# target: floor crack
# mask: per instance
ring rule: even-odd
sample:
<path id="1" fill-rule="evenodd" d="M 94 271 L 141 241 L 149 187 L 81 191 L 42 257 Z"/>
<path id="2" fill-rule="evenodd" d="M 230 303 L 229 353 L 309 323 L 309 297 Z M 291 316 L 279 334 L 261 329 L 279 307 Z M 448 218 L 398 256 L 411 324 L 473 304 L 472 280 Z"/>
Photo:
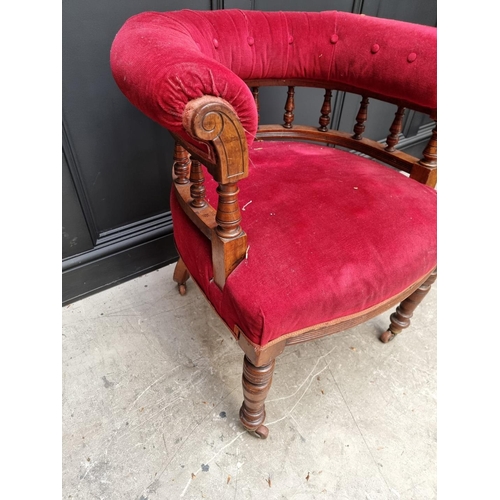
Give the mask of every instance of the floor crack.
<path id="1" fill-rule="evenodd" d="M 342 391 L 331 369 L 329 367 L 329 371 L 340 394 L 350 414 L 352 419 L 356 426 L 360 435 L 361 436 L 366 447 L 377 469 L 384 481 L 388 489 L 391 491 L 391 489 L 386 478 L 380 469 L 380 467 L 373 454 L 352 412 Z"/>

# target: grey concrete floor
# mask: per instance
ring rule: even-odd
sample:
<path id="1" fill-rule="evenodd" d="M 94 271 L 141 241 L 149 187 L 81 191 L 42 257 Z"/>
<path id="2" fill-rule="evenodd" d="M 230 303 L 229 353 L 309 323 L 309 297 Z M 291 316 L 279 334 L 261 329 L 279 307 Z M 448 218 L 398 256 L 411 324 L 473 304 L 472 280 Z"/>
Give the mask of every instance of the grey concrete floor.
<path id="1" fill-rule="evenodd" d="M 193 282 L 188 282 L 188 295 L 180 296 L 172 279 L 173 264 L 63 308 L 63 427 L 62 458 L 63 498 L 121 500 L 186 499 L 334 499 L 365 500 L 408 499 L 423 500 L 436 498 L 436 284 L 415 313 L 410 328 L 389 345 L 380 343 L 377 336 L 387 327 L 390 311 L 363 325 L 330 337 L 288 348 L 278 359 L 266 407 L 270 437 L 263 441 L 244 431 L 237 416 L 242 400 L 241 379 L 243 353 Z"/>

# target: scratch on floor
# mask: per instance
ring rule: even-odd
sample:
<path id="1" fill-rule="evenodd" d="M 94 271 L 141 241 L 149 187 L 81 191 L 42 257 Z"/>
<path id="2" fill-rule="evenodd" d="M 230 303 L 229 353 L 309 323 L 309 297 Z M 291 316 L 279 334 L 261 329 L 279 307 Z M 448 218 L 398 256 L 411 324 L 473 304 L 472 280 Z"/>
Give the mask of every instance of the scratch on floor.
<path id="1" fill-rule="evenodd" d="M 130 410 L 141 397 L 156 384 L 167 376 L 167 373 L 166 373 L 153 382 L 141 392 L 141 394 L 136 398 L 127 411 Z M 179 365 L 169 372 L 170 372 L 182 365 Z"/>
<path id="2" fill-rule="evenodd" d="M 302 383 L 293 394 L 279 398 L 268 400 L 267 399 L 266 404 L 268 404 L 272 402 L 288 399 L 296 395 L 307 381 L 321 360 L 330 354 L 335 350 L 335 346 L 327 353 L 319 357 L 316 362 L 309 374 L 307 376 Z"/>
<path id="3" fill-rule="evenodd" d="M 189 310 L 189 306 L 193 304 L 197 299 L 195 298 L 189 302 L 186 302 L 179 306 L 178 306 L 168 309 L 163 310 L 157 313 L 148 315 L 147 317 L 148 319 L 174 312 L 179 309 L 188 308 Z"/>
<path id="4" fill-rule="evenodd" d="M 158 379 L 148 386 L 127 409 L 125 412 L 123 421 L 119 424 L 108 439 L 106 444 L 101 447 L 101 452 L 104 447 L 104 455 L 107 456 L 108 450 L 112 445 L 114 440 L 114 444 L 121 440 L 143 425 L 147 422 L 163 412 L 166 409 L 178 401 L 185 399 L 181 396 L 177 396 L 170 400 L 157 412 L 154 415 L 143 421 L 135 427 L 126 429 L 124 433 L 117 437 L 118 433 L 126 423 L 127 415 L 142 395 L 146 393 L 149 389 L 157 383 L 164 377 L 180 366 L 183 365 L 178 365 Z M 186 383 L 174 391 L 174 394 L 181 390 L 190 383 L 192 379 L 198 372 L 195 372 Z M 88 474 L 86 473 L 81 479 L 83 479 Z"/>
<path id="5" fill-rule="evenodd" d="M 238 467 L 239 461 L 238 462 L 239 454 L 239 447 L 237 447 L 236 454 L 236 461 L 237 465 L 236 469 L 235 486 L 235 492 L 234 499 L 236 500 L 237 496 L 238 486 L 238 475 L 240 467 Z"/>
<path id="6" fill-rule="evenodd" d="M 84 475 L 80 477 L 79 483 L 84 480 L 90 470 L 95 466 L 97 462 L 95 462 L 91 464 L 86 463 L 84 464 L 87 469 Z"/>
<path id="7" fill-rule="evenodd" d="M 158 378 L 142 391 L 137 397 L 129 406 L 125 412 L 125 415 L 130 412 L 130 411 L 141 397 L 147 392 L 155 385 L 166 377 L 170 374 L 175 370 L 182 366 L 184 366 L 180 364 L 176 366 L 166 373 Z M 163 399 L 157 400 L 154 402 L 157 404 L 166 398 L 161 398 Z"/>
<path id="8" fill-rule="evenodd" d="M 292 416 L 294 415 L 290 415 L 291 420 L 295 423 L 297 433 L 298 433 L 303 442 L 307 441 L 306 440 L 302 433 L 300 431 L 300 426 L 296 419 Z"/>
<path id="9" fill-rule="evenodd" d="M 140 423 L 134 427 L 130 429 L 128 433 L 124 434 L 117 439 L 117 441 L 123 438 L 124 436 L 133 432 L 140 427 L 160 414 L 166 409 L 173 404 L 180 400 L 184 400 L 185 399 L 180 396 L 176 398 L 175 398 L 168 403 L 168 404 L 163 407 L 157 412 L 155 413 L 150 417 Z"/>
<path id="10" fill-rule="evenodd" d="M 379 473 L 383 479 L 388 489 L 390 489 L 388 482 L 384 475 L 381 471 L 378 463 L 375 459 L 371 450 L 355 418 L 339 385 L 336 380 L 335 376 L 331 370 L 329 370 L 331 375 L 338 390 L 343 400 L 360 435 Z"/>
<path id="11" fill-rule="evenodd" d="M 139 313 L 135 312 L 139 309 L 142 310 L 143 306 L 149 305 L 147 301 L 142 301 L 142 302 L 130 304 L 123 307 L 119 307 L 115 309 L 111 309 L 108 311 L 103 313 L 102 318 L 110 318 L 114 317 L 118 318 L 125 317 L 136 317 L 141 315 L 140 311 Z M 133 314 L 123 314 L 129 312 L 129 311 Z"/>
<path id="12" fill-rule="evenodd" d="M 174 452 L 171 458 L 167 462 L 163 468 L 157 475 L 155 480 L 159 480 L 159 479 L 165 472 L 168 468 L 171 463 L 193 434 L 206 420 L 212 413 L 214 411 L 211 409 L 207 411 L 205 417 L 189 432 L 185 438 Z M 233 394 L 235 392 L 236 388 L 235 388 L 218 401 L 215 407 L 217 407 Z M 142 490 L 143 494 L 149 487 L 149 486 Z"/>
<path id="13" fill-rule="evenodd" d="M 301 396 L 290 410 L 282 417 L 281 418 L 269 423 L 266 423 L 266 426 L 269 426 L 279 422 L 291 415 L 291 414 L 300 402 L 307 392 L 314 379 L 325 370 L 329 367 L 330 363 L 330 361 L 325 367 L 318 372 L 313 375 L 308 385 L 304 391 Z"/>
<path id="14" fill-rule="evenodd" d="M 206 465 L 210 464 L 222 451 L 223 451 L 228 447 L 234 443 L 239 437 L 248 432 L 246 430 L 237 434 L 236 437 L 224 446 L 207 461 L 203 464 Z M 180 498 L 184 497 L 184 496 L 192 482 L 192 475 L 180 496 Z M 200 471 L 201 473 L 202 468 L 199 468 L 194 474 L 194 476 L 197 476 Z"/>

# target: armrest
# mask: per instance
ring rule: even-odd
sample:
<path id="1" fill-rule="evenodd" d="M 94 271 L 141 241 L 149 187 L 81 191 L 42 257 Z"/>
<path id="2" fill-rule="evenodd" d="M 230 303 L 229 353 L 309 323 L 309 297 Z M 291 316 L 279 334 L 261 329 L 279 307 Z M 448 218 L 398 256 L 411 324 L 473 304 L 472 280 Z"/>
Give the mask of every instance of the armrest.
<path id="1" fill-rule="evenodd" d="M 205 96 L 189 102 L 183 115 L 183 124 L 187 132 L 198 141 L 202 141 L 208 145 L 209 154 L 205 155 L 202 151 L 190 144 L 186 144 L 174 134 L 178 143 L 183 144 L 190 157 L 202 162 L 219 185 L 217 189 L 218 201 L 216 214 L 212 208 L 199 203 L 194 203 L 196 183 L 187 186 L 187 166 L 178 170 L 183 176 L 175 178 L 175 186 L 178 200 L 186 214 L 212 242 L 212 258 L 215 283 L 222 289 L 226 279 L 246 255 L 247 247 L 247 236 L 240 226 L 241 216 L 238 200 L 239 189 L 237 185 L 238 181 L 248 176 L 248 149 L 243 128 L 233 108 L 224 100 L 209 96 Z M 192 173 L 190 181 L 194 181 Z"/>
<path id="2" fill-rule="evenodd" d="M 244 131 L 236 112 L 230 104 L 222 99 L 209 96 L 205 96 L 189 102 L 186 107 L 183 116 L 183 127 L 191 136 L 199 141 L 209 142 L 211 155 L 201 159 L 210 173 L 219 184 L 225 184 L 234 183 L 248 176 L 248 149 Z"/>
<path id="3" fill-rule="evenodd" d="M 228 102 L 242 123 L 247 143 L 252 144 L 257 128 L 257 114 L 251 92 L 246 84 L 232 71 L 218 61 L 216 53 L 209 54 L 209 50 L 216 51 L 196 42 L 191 31 L 196 34 L 196 25 L 181 22 L 179 16 L 174 16 L 170 13 L 146 12 L 132 17 L 124 24 L 114 39 L 111 50 L 111 67 L 114 78 L 118 86 L 131 103 L 149 117 L 185 140 L 206 151 L 206 147 L 195 141 L 192 136 L 186 133 L 183 126 L 183 113 L 188 102 L 206 95 L 222 98 Z"/>

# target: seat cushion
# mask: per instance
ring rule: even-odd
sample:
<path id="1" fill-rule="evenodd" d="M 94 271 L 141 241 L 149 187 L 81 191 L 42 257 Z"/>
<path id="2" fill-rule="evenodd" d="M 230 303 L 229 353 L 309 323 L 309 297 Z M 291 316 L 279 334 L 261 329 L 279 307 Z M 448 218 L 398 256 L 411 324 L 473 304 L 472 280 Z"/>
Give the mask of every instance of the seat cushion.
<path id="1" fill-rule="evenodd" d="M 210 242 L 186 216 L 173 195 L 171 201 L 175 241 L 179 252 L 193 277 L 221 317 L 233 332 L 236 326 L 254 343 L 263 346 L 285 335 L 292 335 L 310 327 L 358 313 L 385 301 L 403 291 L 436 267 L 436 191 L 370 159 L 329 147 L 291 142 L 256 141 L 250 150 L 250 176 L 239 183 L 242 226 L 248 237 L 248 255 L 230 275 L 222 291 L 213 281 Z M 216 183 L 207 175 L 207 198 L 212 206 L 217 207 Z"/>

